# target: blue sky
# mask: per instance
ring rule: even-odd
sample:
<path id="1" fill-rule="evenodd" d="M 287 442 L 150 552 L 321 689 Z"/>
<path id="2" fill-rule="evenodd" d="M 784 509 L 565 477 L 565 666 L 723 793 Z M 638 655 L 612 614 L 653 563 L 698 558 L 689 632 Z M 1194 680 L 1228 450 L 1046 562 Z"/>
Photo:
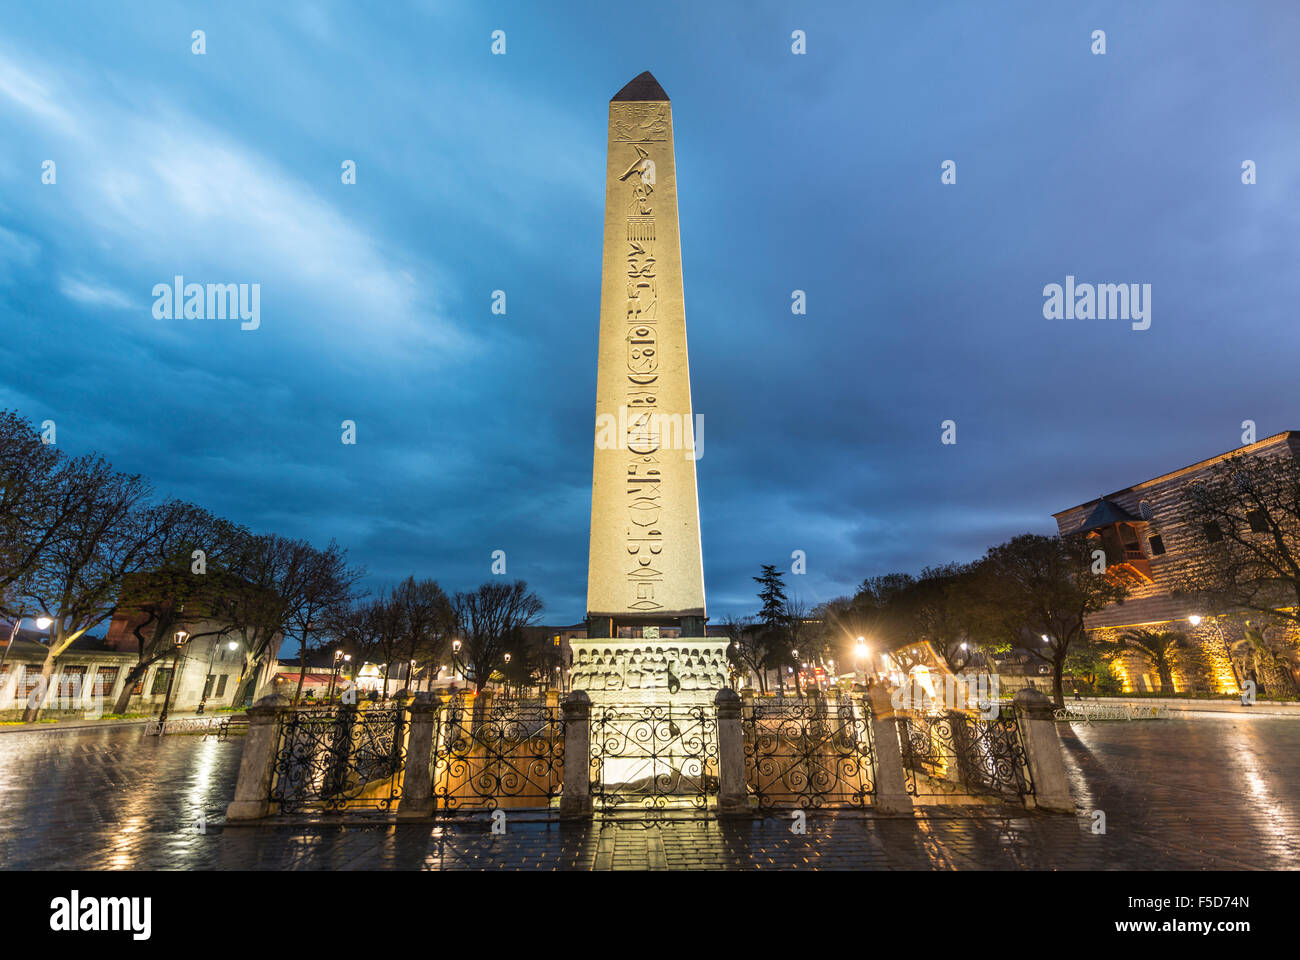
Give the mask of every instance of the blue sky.
<path id="1" fill-rule="evenodd" d="M 1239 445 L 1244 418 L 1263 436 L 1300 425 L 1296 410 L 1298 347 L 1300 9 L 1277 3 L 717 4 L 284 4 L 9 4 L 0 20 L 0 405 L 55 424 L 64 451 L 101 450 L 119 467 L 253 528 L 344 544 L 379 585 L 414 572 L 459 590 L 487 579 L 494 549 L 545 598 L 549 623 L 584 615 L 607 101 L 628 79 L 650 68 L 673 100 L 693 395 L 706 427 L 699 479 L 709 614 L 751 611 L 756 568 L 807 552 L 807 574 L 786 579 L 810 604 L 851 590 L 864 576 L 976 556 L 1017 532 L 1054 530 L 1050 513 Z M 191 281 L 261 283 L 261 329 L 243 332 L 236 321 L 154 319 L 151 288 L 179 273 Z M 1151 329 L 1116 320 L 1044 320 L 1042 288 L 1071 274 L 1081 281 L 1152 284 Z M 808 315 L 790 314 L 793 289 L 807 291 Z M 357 421 L 357 445 L 340 444 L 342 420 Z M 939 443 L 943 420 L 957 421 L 957 444 Z M 1092 30 L 1106 30 L 1107 54 L 1090 53 Z M 490 313 L 494 289 L 507 291 L 507 315 Z M 807 31 L 807 54 L 791 54 L 793 29 Z M 357 184 L 340 183 L 341 161 L 356 161 Z M 506 31 L 507 55 L 490 54 L 494 29 Z M 942 161 L 956 161 L 957 184 L 940 184 Z M 1255 161 L 1258 183 L 1241 184 L 1241 161 Z M 206 55 L 191 54 L 192 30 L 206 31 Z M 43 161 L 56 161 L 57 183 L 41 184 Z"/>

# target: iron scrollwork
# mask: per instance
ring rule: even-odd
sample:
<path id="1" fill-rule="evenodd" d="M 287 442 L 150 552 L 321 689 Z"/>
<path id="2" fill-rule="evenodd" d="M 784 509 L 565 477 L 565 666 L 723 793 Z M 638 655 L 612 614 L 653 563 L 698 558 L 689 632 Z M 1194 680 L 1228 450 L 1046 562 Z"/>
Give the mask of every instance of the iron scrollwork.
<path id="1" fill-rule="evenodd" d="M 439 812 L 492 810 L 501 807 L 550 807 L 562 791 L 565 735 L 565 724 L 558 709 L 541 703 L 498 701 L 484 709 L 472 707 L 453 701 L 442 713 L 437 730 L 433 776 L 433 793 Z"/>
<path id="2" fill-rule="evenodd" d="M 785 806 L 807 809 L 866 806 L 875 792 L 874 755 L 866 706 L 846 698 L 838 700 L 757 701 L 745 710 L 744 719 L 746 780 L 751 794 L 757 799 L 761 811 Z"/>
<path id="3" fill-rule="evenodd" d="M 391 809 L 400 798 L 400 783 L 405 754 L 405 711 L 399 707 L 384 709 L 362 709 L 344 704 L 338 707 L 300 709 L 286 715 L 281 721 L 270 798 L 282 813 L 309 811 L 332 812 L 368 808 L 383 811 Z"/>
<path id="4" fill-rule="evenodd" d="M 593 714 L 591 732 L 591 791 L 595 808 L 602 813 L 634 812 L 641 817 L 653 817 L 675 811 L 706 811 L 718 790 L 718 753 L 716 723 L 711 708 L 700 706 L 629 705 L 599 707 Z"/>
<path id="5" fill-rule="evenodd" d="M 955 712 L 910 716 L 905 719 L 906 735 L 903 745 L 904 774 L 907 792 L 914 796 L 981 795 L 1022 801 L 1034 792 L 1017 717 L 1014 710 L 1004 707 L 992 718 Z"/>

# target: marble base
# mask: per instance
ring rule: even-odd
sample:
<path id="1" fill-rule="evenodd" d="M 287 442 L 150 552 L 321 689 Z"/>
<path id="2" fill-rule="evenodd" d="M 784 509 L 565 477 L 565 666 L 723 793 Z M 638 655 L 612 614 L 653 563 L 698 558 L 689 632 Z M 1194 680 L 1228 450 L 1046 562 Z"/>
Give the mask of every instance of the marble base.
<path id="1" fill-rule="evenodd" d="M 572 690 L 585 690 L 594 704 L 652 704 L 679 705 L 712 704 L 718 690 L 730 686 L 726 639 L 703 638 L 630 639 L 616 638 L 570 640 L 573 657 Z"/>

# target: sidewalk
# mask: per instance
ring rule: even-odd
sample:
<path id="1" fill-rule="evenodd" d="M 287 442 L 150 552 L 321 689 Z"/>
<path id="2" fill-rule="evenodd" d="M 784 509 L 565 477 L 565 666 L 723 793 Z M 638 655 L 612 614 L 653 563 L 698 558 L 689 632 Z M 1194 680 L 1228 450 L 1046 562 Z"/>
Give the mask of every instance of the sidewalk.
<path id="1" fill-rule="evenodd" d="M 0 734 L 18 732 L 65 732 L 90 729 L 99 729 L 137 725 L 143 725 L 157 719 L 157 714 L 146 717 L 123 719 L 69 719 L 50 722 L 18 723 L 0 723 Z M 191 712 L 169 713 L 169 721 L 199 717 L 226 717 L 239 715 L 240 712 L 226 713 L 209 712 L 202 714 Z"/>

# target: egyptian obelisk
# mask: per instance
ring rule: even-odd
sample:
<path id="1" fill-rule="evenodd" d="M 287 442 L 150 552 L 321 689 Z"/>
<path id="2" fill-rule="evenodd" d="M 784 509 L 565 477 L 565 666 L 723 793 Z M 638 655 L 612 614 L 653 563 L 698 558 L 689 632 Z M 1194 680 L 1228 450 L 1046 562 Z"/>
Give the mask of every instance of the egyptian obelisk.
<path id="1" fill-rule="evenodd" d="M 727 683 L 725 641 L 705 640 L 705 606 L 696 478 L 698 430 L 692 416 L 671 105 L 659 82 L 647 71 L 630 82 L 610 100 L 587 610 L 587 641 L 574 641 L 574 687 L 605 699 L 703 698 Z"/>

